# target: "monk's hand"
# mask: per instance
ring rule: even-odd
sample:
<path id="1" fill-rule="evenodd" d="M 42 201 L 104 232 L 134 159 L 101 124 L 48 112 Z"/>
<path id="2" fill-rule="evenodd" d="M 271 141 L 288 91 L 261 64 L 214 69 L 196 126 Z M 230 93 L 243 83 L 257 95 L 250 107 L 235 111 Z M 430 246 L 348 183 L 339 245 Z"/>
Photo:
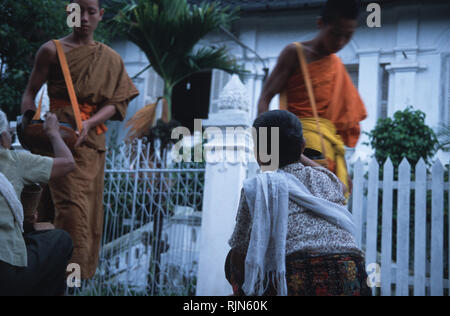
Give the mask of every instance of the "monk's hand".
<path id="1" fill-rule="evenodd" d="M 82 130 L 81 132 L 77 132 L 79 137 L 75 145 L 75 147 L 78 147 L 82 145 L 86 140 L 89 132 L 93 127 L 88 119 L 87 121 L 83 121 L 82 126 Z"/>
<path id="2" fill-rule="evenodd" d="M 60 136 L 60 127 L 59 122 L 56 115 L 52 113 L 47 113 L 45 116 L 44 129 L 48 137 Z"/>

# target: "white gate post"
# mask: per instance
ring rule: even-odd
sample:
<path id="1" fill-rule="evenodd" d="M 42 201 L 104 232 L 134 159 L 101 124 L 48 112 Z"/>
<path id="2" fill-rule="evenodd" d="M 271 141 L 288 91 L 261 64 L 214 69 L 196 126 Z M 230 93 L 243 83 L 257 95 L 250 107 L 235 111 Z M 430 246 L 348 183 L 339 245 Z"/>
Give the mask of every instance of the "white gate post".
<path id="1" fill-rule="evenodd" d="M 210 114 L 210 118 L 202 123 L 209 141 L 205 146 L 206 161 L 200 248 L 198 277 L 196 295 L 201 296 L 226 296 L 232 294 L 232 289 L 225 277 L 224 266 L 226 257 L 230 249 L 228 242 L 234 229 L 241 188 L 247 173 L 247 163 L 248 159 L 254 160 L 251 136 L 248 129 L 250 125 L 249 112 L 249 98 L 245 87 L 237 76 L 233 76 L 221 94 L 218 105 L 218 113 Z M 212 157 L 216 158 L 220 156 L 219 162 Z"/>

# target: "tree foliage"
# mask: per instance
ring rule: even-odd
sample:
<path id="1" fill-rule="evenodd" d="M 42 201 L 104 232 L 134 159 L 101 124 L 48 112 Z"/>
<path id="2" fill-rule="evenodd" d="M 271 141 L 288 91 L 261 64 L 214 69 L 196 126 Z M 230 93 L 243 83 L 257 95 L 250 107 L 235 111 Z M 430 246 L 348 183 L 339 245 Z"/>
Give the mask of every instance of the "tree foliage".
<path id="1" fill-rule="evenodd" d="M 414 111 L 410 106 L 406 109 L 395 113 L 393 119 L 389 118 L 378 120 L 375 128 L 369 133 L 370 144 L 375 150 L 375 156 L 379 164 L 382 166 L 389 156 L 394 166 L 398 167 L 402 160 L 406 157 L 411 165 L 415 165 L 422 157 L 427 162 L 433 157 L 436 152 L 438 143 L 436 135 L 432 129 L 425 124 L 425 113 L 419 110 Z"/>

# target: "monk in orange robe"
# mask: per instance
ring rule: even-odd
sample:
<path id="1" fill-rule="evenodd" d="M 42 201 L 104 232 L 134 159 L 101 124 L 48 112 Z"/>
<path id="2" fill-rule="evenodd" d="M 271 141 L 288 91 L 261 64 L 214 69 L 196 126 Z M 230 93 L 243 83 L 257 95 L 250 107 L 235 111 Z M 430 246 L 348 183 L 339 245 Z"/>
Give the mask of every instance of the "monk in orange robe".
<path id="1" fill-rule="evenodd" d="M 299 59 L 299 46 L 294 43 L 290 44 L 282 51 L 275 68 L 266 82 L 258 104 L 259 115 L 267 110 L 271 101 L 276 94 L 280 93 L 281 108 L 292 112 L 302 121 L 306 143 L 305 156 L 313 160 L 327 160 L 329 169 L 335 173 L 346 187 L 348 193 L 351 189 L 351 181 L 348 176 L 345 159 L 345 145 L 349 147 L 355 147 L 360 135 L 360 122 L 366 118 L 367 114 L 365 107 L 344 66 L 336 53 L 344 47 L 350 40 L 357 26 L 359 7 L 356 0 L 328 0 L 323 9 L 322 14 L 318 19 L 319 33 L 314 39 L 301 43 L 306 60 L 316 102 L 318 115 L 318 123 L 314 117 L 310 100 L 306 87 Z"/>
<path id="2" fill-rule="evenodd" d="M 88 279 L 94 276 L 98 262 L 104 215 L 103 202 L 105 156 L 106 147 L 105 142 L 106 127 L 104 123 L 109 120 L 124 120 L 128 103 L 139 94 L 127 73 L 121 57 L 108 46 L 94 41 L 93 34 L 104 13 L 98 0 L 74 0 L 81 6 L 81 27 L 75 27 L 73 33 L 59 40 L 66 57 L 83 121 L 83 127 L 77 142 L 74 157 L 77 164 L 76 170 L 64 178 L 56 181 L 51 181 L 49 185 L 55 209 L 54 222 L 56 227 L 68 231 L 74 242 L 74 251 L 70 262 L 80 264 L 82 279 Z M 29 109 L 35 110 L 34 99 L 41 86 L 47 81 L 51 112 L 55 113 L 60 121 L 69 123 L 76 128 L 74 115 L 56 49 L 55 42 L 49 41 L 40 48 L 37 54 L 34 67 L 22 101 L 22 113 Z"/>

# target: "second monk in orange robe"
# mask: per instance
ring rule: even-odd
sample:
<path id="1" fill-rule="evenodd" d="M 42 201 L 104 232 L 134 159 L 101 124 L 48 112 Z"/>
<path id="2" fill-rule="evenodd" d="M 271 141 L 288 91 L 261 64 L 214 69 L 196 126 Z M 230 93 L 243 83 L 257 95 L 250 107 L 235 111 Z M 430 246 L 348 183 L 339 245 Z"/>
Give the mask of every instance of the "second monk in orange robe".
<path id="1" fill-rule="evenodd" d="M 355 147 L 360 135 L 360 128 L 359 123 L 366 118 L 367 114 L 365 107 L 344 66 L 336 53 L 348 43 L 356 30 L 359 8 L 355 1 L 349 0 L 328 0 L 318 20 L 319 32 L 314 39 L 302 43 L 317 105 L 320 128 L 323 135 L 327 158 L 329 167 L 340 179 L 343 184 L 350 190 L 351 184 L 346 167 L 344 144 L 349 147 Z M 293 42 L 285 48 L 280 55 L 276 66 L 264 86 L 258 105 L 258 114 L 267 111 L 272 98 L 277 94 L 282 94 L 281 100 L 281 107 L 295 114 L 302 122 L 305 131 L 306 147 L 305 154 L 314 153 L 322 154 L 321 138 L 318 131 L 317 123 L 314 117 L 298 56 L 298 47 Z M 316 159 L 312 154 L 309 158 Z"/>

